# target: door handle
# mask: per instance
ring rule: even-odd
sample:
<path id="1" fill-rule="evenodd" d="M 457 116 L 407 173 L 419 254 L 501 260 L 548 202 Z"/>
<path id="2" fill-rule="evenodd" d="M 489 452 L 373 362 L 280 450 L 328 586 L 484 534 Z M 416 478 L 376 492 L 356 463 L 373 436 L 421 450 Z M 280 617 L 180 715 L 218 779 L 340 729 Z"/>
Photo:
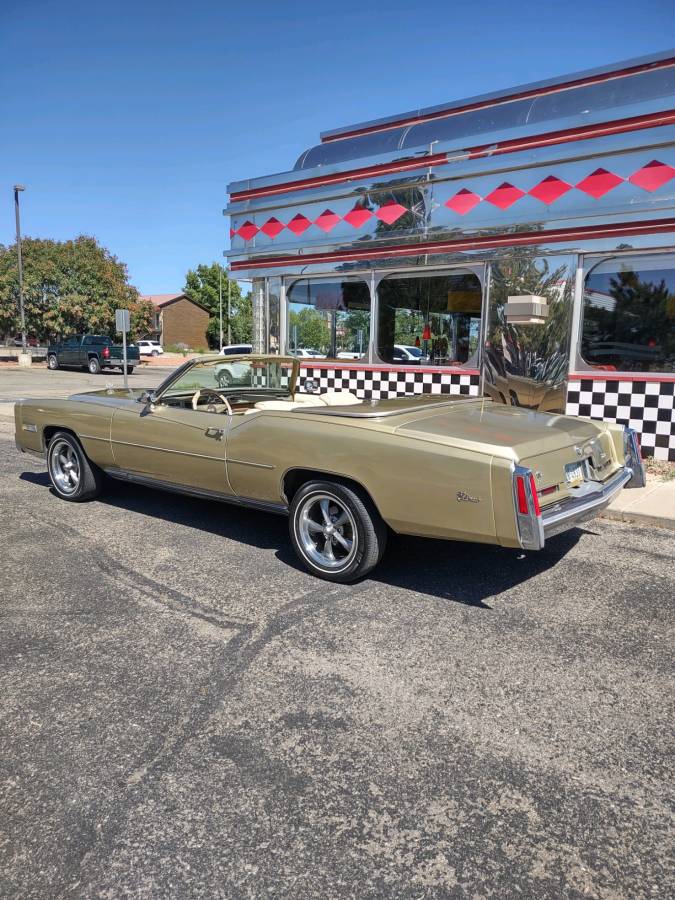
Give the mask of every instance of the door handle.
<path id="1" fill-rule="evenodd" d="M 225 434 L 225 430 L 220 428 L 210 427 L 206 429 L 205 435 L 208 437 L 214 438 L 219 441 L 223 440 Z"/>

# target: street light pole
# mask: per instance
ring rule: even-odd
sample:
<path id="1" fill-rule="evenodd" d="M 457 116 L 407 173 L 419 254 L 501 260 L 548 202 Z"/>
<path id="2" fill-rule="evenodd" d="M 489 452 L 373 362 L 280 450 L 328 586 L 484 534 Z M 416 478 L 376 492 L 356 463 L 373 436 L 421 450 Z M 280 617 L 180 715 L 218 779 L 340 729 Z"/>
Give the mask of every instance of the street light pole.
<path id="1" fill-rule="evenodd" d="M 25 315 L 23 296 L 23 277 L 22 254 L 20 222 L 19 193 L 24 191 L 26 187 L 17 184 L 13 186 L 15 205 L 16 237 L 18 266 L 19 288 L 19 301 L 20 321 L 22 340 L 22 354 L 27 355 L 27 341 Z"/>
<path id="2" fill-rule="evenodd" d="M 228 344 L 232 344 L 231 327 L 231 289 L 229 276 L 228 274 L 227 285 L 227 302 L 228 324 Z"/>
<path id="3" fill-rule="evenodd" d="M 223 350 L 223 326 L 222 281 L 222 268 L 219 264 L 219 350 Z"/>

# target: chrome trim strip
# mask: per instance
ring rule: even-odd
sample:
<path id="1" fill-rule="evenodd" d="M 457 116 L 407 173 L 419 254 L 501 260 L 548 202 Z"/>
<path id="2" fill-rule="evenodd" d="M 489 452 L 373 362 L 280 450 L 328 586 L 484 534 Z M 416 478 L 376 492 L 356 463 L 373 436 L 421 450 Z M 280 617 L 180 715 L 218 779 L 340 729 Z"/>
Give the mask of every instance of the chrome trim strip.
<path id="1" fill-rule="evenodd" d="M 77 436 L 82 439 L 91 440 L 101 441 L 107 443 L 111 440 L 107 437 L 103 437 L 90 435 L 81 433 Z"/>
<path id="2" fill-rule="evenodd" d="M 239 464 L 252 467 L 272 470 L 276 468 L 274 465 L 258 463 L 247 461 L 231 458 L 226 458 L 226 463 Z"/>
<path id="3" fill-rule="evenodd" d="M 121 445 L 175 454 L 197 458 L 205 459 L 220 462 L 225 462 L 225 457 L 207 455 L 159 447 L 151 445 L 147 445 L 130 442 L 111 439 L 111 444 Z"/>
<path id="4" fill-rule="evenodd" d="M 171 492 L 203 499 L 208 499 L 282 515 L 288 515 L 288 506 L 283 503 L 277 503 L 246 498 L 233 495 L 228 495 L 213 491 L 181 485 L 131 473 L 125 470 L 107 467 L 103 469 L 107 475 L 118 480 L 138 484 L 155 489 L 165 490 Z"/>
<path id="5" fill-rule="evenodd" d="M 585 486 L 586 490 L 584 496 L 564 500 L 542 509 L 542 516 L 544 533 L 547 538 L 574 527 L 590 518 L 595 517 L 599 511 L 605 508 L 626 485 L 633 476 L 633 471 L 628 467 L 623 467 L 605 483 L 598 483 L 598 490 L 592 493 L 588 493 L 588 482 Z"/>

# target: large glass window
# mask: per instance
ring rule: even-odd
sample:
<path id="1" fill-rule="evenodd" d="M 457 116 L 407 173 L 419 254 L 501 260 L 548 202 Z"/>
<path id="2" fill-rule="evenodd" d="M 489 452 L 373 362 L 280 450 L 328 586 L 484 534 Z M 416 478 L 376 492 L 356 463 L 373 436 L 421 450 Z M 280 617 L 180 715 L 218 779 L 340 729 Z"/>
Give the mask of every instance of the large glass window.
<path id="1" fill-rule="evenodd" d="M 293 283 L 287 291 L 288 307 L 288 352 L 301 358 L 359 359 L 367 354 L 370 329 L 370 293 L 368 285 L 364 281 L 348 280 L 301 279 Z"/>
<path id="2" fill-rule="evenodd" d="M 675 372 L 675 256 L 671 254 L 606 259 L 589 270 L 585 282 L 581 351 L 584 361 L 593 367 L 608 371 Z"/>
<path id="3" fill-rule="evenodd" d="M 378 286 L 378 354 L 384 362 L 412 365 L 477 365 L 480 334 L 482 291 L 478 277 L 470 272 L 454 272 L 449 274 L 417 275 L 385 278 Z"/>

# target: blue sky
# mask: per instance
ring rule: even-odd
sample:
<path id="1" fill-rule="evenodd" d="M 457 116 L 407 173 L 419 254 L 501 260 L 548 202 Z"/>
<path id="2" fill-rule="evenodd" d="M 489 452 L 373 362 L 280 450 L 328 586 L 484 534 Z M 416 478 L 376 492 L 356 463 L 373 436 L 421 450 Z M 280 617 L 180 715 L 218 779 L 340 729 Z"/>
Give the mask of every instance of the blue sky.
<path id="1" fill-rule="evenodd" d="M 227 243 L 226 186 L 229 181 L 291 169 L 301 151 L 316 142 L 322 130 L 661 50 L 673 43 L 675 11 L 668 0 L 548 3 L 538 2 L 411 2 L 254 3 L 154 0 L 108 3 L 35 0 L 5 0 L 0 5 L 0 244 L 14 242 L 12 183 L 28 185 L 21 204 L 24 234 L 61 239 L 91 233 L 128 264 L 132 283 L 145 293 L 181 290 L 187 268 L 221 258 Z"/>

